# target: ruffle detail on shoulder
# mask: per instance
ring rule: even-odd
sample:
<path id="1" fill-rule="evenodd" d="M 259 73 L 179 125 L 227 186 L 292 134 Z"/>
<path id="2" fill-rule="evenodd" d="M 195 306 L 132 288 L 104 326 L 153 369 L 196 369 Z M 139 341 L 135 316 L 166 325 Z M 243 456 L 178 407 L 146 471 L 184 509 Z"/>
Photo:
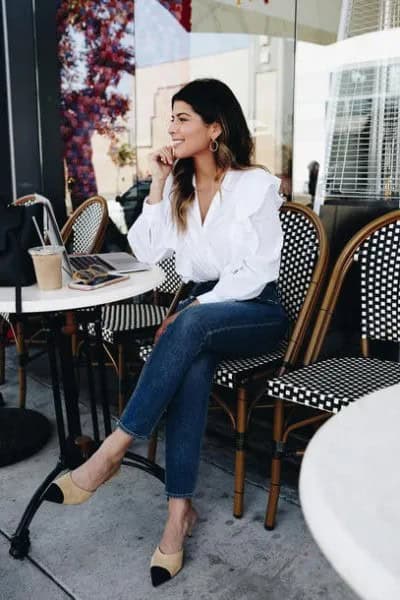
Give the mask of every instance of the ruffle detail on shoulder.
<path id="1" fill-rule="evenodd" d="M 235 215 L 236 219 L 243 220 L 258 212 L 265 201 L 268 193 L 269 199 L 273 201 L 275 209 L 279 209 L 283 201 L 279 193 L 281 182 L 279 178 L 261 169 L 254 169 L 245 173 L 239 183 L 240 191 L 237 189 L 238 197 Z"/>
<path id="2" fill-rule="evenodd" d="M 260 242 L 258 234 L 252 221 L 251 216 L 257 213 L 266 204 L 271 202 L 271 212 L 278 211 L 282 203 L 282 199 L 279 195 L 278 191 L 280 187 L 280 179 L 274 176 L 260 168 L 244 172 L 235 192 L 235 199 L 236 203 L 234 217 L 233 221 L 230 228 L 232 242 L 234 249 L 232 264 L 241 264 L 243 260 L 243 256 L 250 254 L 255 254 L 258 250 Z"/>

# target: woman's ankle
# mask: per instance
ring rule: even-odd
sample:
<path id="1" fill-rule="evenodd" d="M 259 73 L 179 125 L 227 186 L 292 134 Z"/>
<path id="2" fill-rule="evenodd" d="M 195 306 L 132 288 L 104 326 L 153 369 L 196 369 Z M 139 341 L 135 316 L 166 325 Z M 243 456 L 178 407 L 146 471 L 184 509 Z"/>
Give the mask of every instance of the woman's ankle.
<path id="1" fill-rule="evenodd" d="M 197 519 L 197 513 L 193 507 L 191 499 L 170 499 L 169 502 L 168 519 L 167 523 L 170 521 L 175 524 L 178 528 L 182 530 L 183 535 L 187 535 L 189 529 L 190 531 L 194 523 Z M 172 500 L 178 500 L 178 502 L 171 501 Z"/>
<path id="2" fill-rule="evenodd" d="M 192 502 L 190 498 L 176 498 L 170 497 L 168 501 L 168 518 L 177 521 L 183 520 L 187 518 L 190 514 L 192 510 Z"/>
<path id="3" fill-rule="evenodd" d="M 133 437 L 127 434 L 122 429 L 117 429 L 105 439 L 99 450 L 104 458 L 109 464 L 111 469 L 120 464 L 126 452 L 129 448 L 133 441 Z"/>
<path id="4" fill-rule="evenodd" d="M 91 457 L 91 458 L 78 468 L 74 470 L 73 479 L 77 485 L 83 488 L 92 491 L 111 477 L 119 467 L 127 449 L 132 442 L 132 437 L 121 431 L 122 435 L 114 433 L 107 437 L 96 452 Z"/>
<path id="5" fill-rule="evenodd" d="M 191 499 L 187 498 L 169 498 L 168 517 L 159 547 L 161 551 L 166 554 L 170 554 L 175 553 L 181 550 L 186 536 L 191 534 L 192 529 L 197 519 L 197 513 L 193 507 Z"/>

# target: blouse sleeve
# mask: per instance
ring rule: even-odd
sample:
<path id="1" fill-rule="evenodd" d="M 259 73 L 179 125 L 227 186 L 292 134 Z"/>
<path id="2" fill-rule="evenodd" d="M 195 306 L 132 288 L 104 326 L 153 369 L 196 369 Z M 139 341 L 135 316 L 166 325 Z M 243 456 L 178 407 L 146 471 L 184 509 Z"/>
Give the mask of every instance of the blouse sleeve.
<path id="1" fill-rule="evenodd" d="M 262 291 L 267 283 L 274 281 L 278 278 L 283 237 L 279 216 L 279 208 L 282 204 L 282 200 L 278 192 L 280 184 L 280 180 L 266 172 L 260 171 L 254 173 L 249 172 L 245 180 L 245 186 L 237 196 L 237 204 L 231 229 L 232 233 L 233 261 L 225 267 L 218 282 L 211 291 L 198 296 L 199 303 L 206 303 L 232 300 L 241 301 L 257 297 Z"/>
<path id="2" fill-rule="evenodd" d="M 146 197 L 143 204 L 142 213 L 129 229 L 128 236 L 128 241 L 136 257 L 143 262 L 156 263 L 172 254 L 176 246 L 176 233 L 171 214 L 171 207 L 170 194 L 172 186 L 172 175 L 167 178 L 164 188 L 162 201 L 156 204 L 149 204 Z"/>

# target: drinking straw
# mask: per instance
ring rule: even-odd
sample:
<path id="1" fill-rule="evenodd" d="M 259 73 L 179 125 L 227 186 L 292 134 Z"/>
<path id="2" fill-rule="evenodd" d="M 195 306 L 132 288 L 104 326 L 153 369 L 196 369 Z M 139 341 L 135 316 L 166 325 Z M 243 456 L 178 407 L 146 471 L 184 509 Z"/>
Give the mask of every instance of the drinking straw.
<path id="1" fill-rule="evenodd" d="M 37 232 L 43 247 L 46 245 L 43 237 L 39 227 L 36 219 L 35 216 L 32 216 L 32 219 Z"/>

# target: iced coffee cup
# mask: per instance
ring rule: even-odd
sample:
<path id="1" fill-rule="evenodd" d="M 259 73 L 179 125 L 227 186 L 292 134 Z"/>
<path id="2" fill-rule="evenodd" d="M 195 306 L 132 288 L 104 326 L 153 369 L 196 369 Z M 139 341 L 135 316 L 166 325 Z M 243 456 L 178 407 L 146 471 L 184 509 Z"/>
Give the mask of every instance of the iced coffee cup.
<path id="1" fill-rule="evenodd" d="M 58 246 L 41 246 L 39 247 L 35 247 L 28 250 L 32 258 L 38 286 L 42 290 L 52 290 L 62 288 L 62 254 L 65 248 Z"/>

